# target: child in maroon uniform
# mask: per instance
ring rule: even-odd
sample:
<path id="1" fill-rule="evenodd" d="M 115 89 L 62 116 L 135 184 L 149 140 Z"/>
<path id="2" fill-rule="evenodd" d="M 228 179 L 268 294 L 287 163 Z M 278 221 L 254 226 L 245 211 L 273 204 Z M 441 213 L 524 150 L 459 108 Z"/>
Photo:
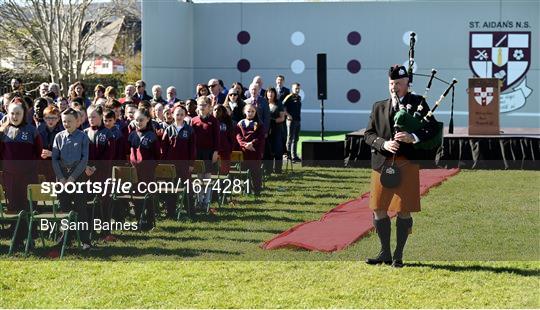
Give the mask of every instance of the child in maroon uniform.
<path id="1" fill-rule="evenodd" d="M 87 111 L 88 115 L 89 127 L 84 130 L 89 139 L 89 153 L 88 162 L 85 173 L 92 182 L 99 182 L 103 185 L 107 178 L 111 177 L 112 160 L 115 153 L 115 140 L 110 130 L 103 125 L 102 120 L 103 111 L 101 106 L 97 106 L 91 105 Z M 111 217 L 110 200 L 107 195 L 99 195 L 101 208 L 102 212 L 100 217 L 103 222 L 111 222 Z M 112 239 L 110 230 L 105 230 L 100 233 L 108 240 Z"/>
<path id="2" fill-rule="evenodd" d="M 236 138 L 242 150 L 244 159 L 244 164 L 250 171 L 253 184 L 253 190 L 256 196 L 260 194 L 262 181 L 261 176 L 261 165 L 265 142 L 265 134 L 264 129 L 257 116 L 256 108 L 250 104 L 246 104 L 244 111 L 246 118 L 240 121 L 237 126 L 237 131 Z"/>
<path id="3" fill-rule="evenodd" d="M 235 141 L 235 129 L 233 126 L 232 120 L 228 113 L 227 109 L 222 105 L 219 104 L 213 107 L 213 114 L 215 118 L 219 120 L 220 126 L 220 141 L 218 153 L 221 162 L 220 169 L 220 174 L 224 175 L 228 174 L 230 169 L 230 165 L 231 155 Z"/>
<path id="4" fill-rule="evenodd" d="M 105 105 L 106 110 L 110 110 L 114 112 L 115 116 L 115 127 L 122 132 L 122 133 L 126 139 L 128 134 L 127 129 L 127 123 L 124 119 L 122 113 L 122 104 L 117 100 L 113 98 L 109 99 Z M 121 158 L 123 159 L 121 160 L 125 160 L 125 156 Z M 107 127 L 106 123 L 105 126 Z M 107 128 L 111 129 L 110 127 Z M 105 124 L 105 119 L 104 122 Z"/>
<path id="5" fill-rule="evenodd" d="M 27 192 L 27 185 L 37 183 L 37 163 L 40 158 L 42 150 L 42 140 L 36 128 L 27 122 L 26 108 L 22 101 L 16 99 L 8 105 L 7 116 L 7 121 L 0 126 L 0 156 L 2 160 L 4 189 L 8 203 L 7 208 L 7 213 L 16 214 L 23 210 L 28 211 Z M 17 240 L 15 240 L 15 249 L 21 248 L 24 239 L 26 238 L 28 223 L 22 222 L 17 233 Z M 11 227 L 14 229 L 15 225 Z"/>
<path id="6" fill-rule="evenodd" d="M 184 120 L 187 114 L 186 108 L 182 106 L 176 106 L 173 110 L 173 114 L 175 122 L 165 129 L 162 139 L 162 158 L 166 164 L 174 164 L 176 167 L 176 175 L 183 182 L 191 177 L 193 169 L 194 161 L 196 158 L 196 140 L 195 133 L 192 127 L 187 124 Z M 165 202 L 167 209 L 167 217 L 174 218 L 175 207 L 176 203 L 176 196 L 166 198 Z"/>
<path id="7" fill-rule="evenodd" d="M 126 124 L 122 121 L 120 124 L 117 120 L 117 113 L 113 110 L 106 109 L 103 113 L 103 125 L 110 130 L 113 137 L 115 146 L 114 149 L 114 153 L 112 157 L 112 166 L 125 166 L 128 161 L 125 159 L 129 157 L 130 148 L 127 139 L 127 127 L 122 127 L 125 129 L 125 133 L 121 130 L 119 125 Z M 114 219 L 117 221 L 123 222 L 125 219 L 129 205 L 127 201 L 115 201 L 116 209 L 111 207 Z M 108 237 L 105 241 L 114 241 L 115 237 Z"/>
<path id="8" fill-rule="evenodd" d="M 38 127 L 38 131 L 41 137 L 43 145 L 43 149 L 40 157 L 43 159 L 39 164 L 40 166 L 38 170 L 40 174 L 44 174 L 46 181 L 50 182 L 55 180 L 55 177 L 51 162 L 52 150 L 54 139 L 56 135 L 64 129 L 60 122 L 60 111 L 56 106 L 51 105 L 44 109 L 44 122 Z"/>
<path id="9" fill-rule="evenodd" d="M 210 179 L 213 163 L 217 162 L 219 145 L 220 131 L 219 121 L 215 117 L 211 115 L 211 110 L 210 106 L 211 102 L 210 97 L 202 96 L 197 99 L 197 105 L 198 115 L 192 119 L 191 124 L 195 132 L 197 138 L 196 142 L 197 148 L 197 159 L 204 161 L 205 169 L 204 174 L 200 174 L 197 178 L 204 179 Z M 207 207 L 210 201 L 211 187 L 209 186 L 204 186 L 205 192 L 200 194 L 199 197 L 200 208 Z"/>
<path id="10" fill-rule="evenodd" d="M 124 116 L 125 128 L 122 132 L 127 136 L 130 134 L 133 129 L 135 129 L 135 125 L 131 123 L 133 122 L 135 113 L 138 109 L 136 105 L 131 104 L 127 104 L 126 106 L 125 104 L 125 112 Z"/>
<path id="11" fill-rule="evenodd" d="M 134 115 L 134 124 L 136 129 L 131 132 L 128 138 L 130 149 L 130 155 L 129 159 L 132 165 L 136 168 L 137 172 L 138 182 L 144 182 L 146 183 L 154 181 L 155 169 L 160 158 L 160 142 L 150 122 L 151 118 L 150 113 L 147 109 L 138 109 Z M 139 227 L 144 230 L 151 230 L 155 220 L 155 211 L 151 202 L 149 199 L 143 207 L 142 202 L 137 201 L 137 217 L 139 221 Z M 138 184 L 133 184 L 136 190 Z M 146 210 L 146 217 L 143 216 Z"/>
<path id="12" fill-rule="evenodd" d="M 114 140 L 115 147 L 114 148 L 114 153 L 112 156 L 112 165 L 124 165 L 126 162 L 126 158 L 129 153 L 129 146 L 127 142 L 127 135 L 122 132 L 116 118 L 116 113 L 112 110 L 105 109 L 103 112 L 103 123 L 106 128 L 110 130 L 111 133 Z"/>

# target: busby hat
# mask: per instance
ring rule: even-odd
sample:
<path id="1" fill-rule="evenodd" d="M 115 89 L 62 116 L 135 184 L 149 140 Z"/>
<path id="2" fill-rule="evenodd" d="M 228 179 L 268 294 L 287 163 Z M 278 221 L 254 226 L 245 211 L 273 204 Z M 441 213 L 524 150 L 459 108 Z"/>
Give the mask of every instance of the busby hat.
<path id="1" fill-rule="evenodd" d="M 397 64 L 390 67 L 389 72 L 389 77 L 391 80 L 395 80 L 403 78 L 408 77 L 407 69 L 404 66 L 398 65 Z"/>

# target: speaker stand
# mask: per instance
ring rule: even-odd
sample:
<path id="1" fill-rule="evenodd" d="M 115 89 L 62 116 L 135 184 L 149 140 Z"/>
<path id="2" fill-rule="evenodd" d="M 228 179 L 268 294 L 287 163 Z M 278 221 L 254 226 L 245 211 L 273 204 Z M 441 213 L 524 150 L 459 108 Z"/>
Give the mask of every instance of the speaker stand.
<path id="1" fill-rule="evenodd" d="M 324 141 L 324 109 L 324 99 L 321 99 L 321 141 Z"/>

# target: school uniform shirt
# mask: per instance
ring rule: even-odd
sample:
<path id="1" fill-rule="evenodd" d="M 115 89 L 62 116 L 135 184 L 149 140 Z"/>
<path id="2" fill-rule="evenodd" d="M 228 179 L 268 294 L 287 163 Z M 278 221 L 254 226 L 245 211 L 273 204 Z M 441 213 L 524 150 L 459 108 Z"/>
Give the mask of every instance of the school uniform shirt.
<path id="1" fill-rule="evenodd" d="M 224 123 L 220 123 L 220 140 L 218 152 L 222 159 L 230 159 L 230 155 L 233 149 L 234 142 L 235 138 L 235 133 L 233 128 Z"/>
<path id="2" fill-rule="evenodd" d="M 127 139 L 128 135 L 127 134 L 127 126 L 126 129 L 126 134 L 120 130 L 117 126 L 113 126 L 110 130 L 115 143 L 114 152 L 112 159 L 114 161 L 126 161 L 127 155 L 129 155 L 129 145 Z"/>
<path id="3" fill-rule="evenodd" d="M 244 119 L 238 123 L 237 127 L 237 131 L 236 138 L 244 154 L 244 159 L 249 160 L 261 160 L 264 149 L 265 143 L 265 136 L 264 127 L 259 123 L 252 120 Z M 255 152 L 245 149 L 245 145 L 250 142 L 252 142 L 255 149 Z"/>
<path id="4" fill-rule="evenodd" d="M 137 129 L 131 132 L 128 138 L 128 140 L 130 147 L 130 163 L 137 168 L 137 173 L 139 181 L 152 181 L 154 176 L 155 168 L 157 165 L 157 161 L 161 158 L 160 149 L 160 142 L 157 135 L 148 124 L 148 127 L 142 130 Z"/>
<path id="5" fill-rule="evenodd" d="M 203 118 L 199 116 L 194 117 L 191 121 L 191 125 L 193 128 L 197 137 L 196 142 L 197 150 L 201 150 L 216 151 L 219 149 L 220 137 L 220 125 L 218 120 L 212 115 L 208 115 L 207 117 Z"/>
<path id="6" fill-rule="evenodd" d="M 160 137 L 162 136 L 162 132 L 161 132 L 163 128 L 162 125 L 153 119 L 151 119 L 148 124 L 148 127 L 151 127 L 154 132 Z M 131 132 L 132 132 L 136 130 L 136 124 L 135 120 L 131 120 L 133 121 L 130 121 L 127 127 L 128 137 Z"/>
<path id="7" fill-rule="evenodd" d="M 43 145 L 43 149 L 47 150 L 52 151 L 55 136 L 60 132 L 64 130 L 62 124 L 58 123 L 52 130 L 48 128 L 46 124 L 42 123 L 37 129 L 41 137 Z"/>
<path id="8" fill-rule="evenodd" d="M 168 126 L 164 133 L 161 146 L 162 148 L 162 160 L 173 160 L 175 161 L 186 160 L 193 162 L 196 158 L 196 137 L 194 129 L 186 123 L 184 121 L 184 125 L 181 127 L 176 126 L 175 124 Z"/>
<path id="9" fill-rule="evenodd" d="M 114 126 L 119 130 L 127 137 L 128 133 L 127 128 L 129 124 L 126 120 L 122 119 L 116 119 L 115 125 Z"/>
<path id="10" fill-rule="evenodd" d="M 92 166 L 97 168 L 97 170 L 92 177 L 93 179 L 103 181 L 111 174 L 111 163 L 114 155 L 115 141 L 113 136 L 110 130 L 102 125 L 100 127 L 92 126 L 84 130 L 89 139 L 89 157 L 88 166 Z"/>
<path id="11" fill-rule="evenodd" d="M 6 172 L 16 174 L 25 174 L 27 173 L 36 174 L 37 162 L 40 158 L 43 146 L 41 138 L 36 128 L 28 123 L 17 127 L 12 125 L 7 126 L 5 133 L 1 134 L 0 147 L 0 152 L 3 163 L 3 171 Z M 20 161 L 25 161 L 24 163 Z"/>
<path id="12" fill-rule="evenodd" d="M 177 173 L 177 177 L 184 179 L 190 178 L 189 167 L 193 166 L 197 155 L 196 150 L 196 137 L 193 128 L 184 122 L 183 126 L 179 127 L 174 124 L 170 125 L 165 131 L 162 138 L 162 159 L 170 162 L 167 162 L 175 165 Z"/>
<path id="13" fill-rule="evenodd" d="M 56 135 L 54 140 L 52 154 L 53 167 L 55 174 L 58 179 L 71 177 L 76 181 L 84 171 L 88 163 L 89 151 L 89 140 L 85 133 L 78 129 L 77 128 L 74 132 L 70 133 L 65 129 Z"/>
<path id="14" fill-rule="evenodd" d="M 255 106 L 257 111 L 257 114 L 264 128 L 264 133 L 267 134 L 270 128 L 270 112 L 269 105 L 267 101 L 263 96 L 260 96 L 256 98 L 249 98 L 245 100 L 246 105 L 247 104 L 251 104 Z"/>

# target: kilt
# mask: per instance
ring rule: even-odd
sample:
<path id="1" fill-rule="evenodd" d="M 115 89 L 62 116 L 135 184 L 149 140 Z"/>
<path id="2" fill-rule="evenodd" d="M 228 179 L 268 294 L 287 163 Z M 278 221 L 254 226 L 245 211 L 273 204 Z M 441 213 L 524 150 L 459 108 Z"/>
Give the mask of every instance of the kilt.
<path id="1" fill-rule="evenodd" d="M 420 202 L 419 165 L 412 162 L 402 156 L 396 156 L 395 163 L 399 167 L 401 174 L 401 181 L 398 187 L 392 188 L 384 188 L 380 181 L 380 171 L 372 170 L 371 177 L 371 186 L 369 206 L 372 210 L 380 211 L 382 210 L 398 212 L 417 212 L 421 211 Z M 386 160 L 385 164 L 389 164 L 391 158 Z"/>

